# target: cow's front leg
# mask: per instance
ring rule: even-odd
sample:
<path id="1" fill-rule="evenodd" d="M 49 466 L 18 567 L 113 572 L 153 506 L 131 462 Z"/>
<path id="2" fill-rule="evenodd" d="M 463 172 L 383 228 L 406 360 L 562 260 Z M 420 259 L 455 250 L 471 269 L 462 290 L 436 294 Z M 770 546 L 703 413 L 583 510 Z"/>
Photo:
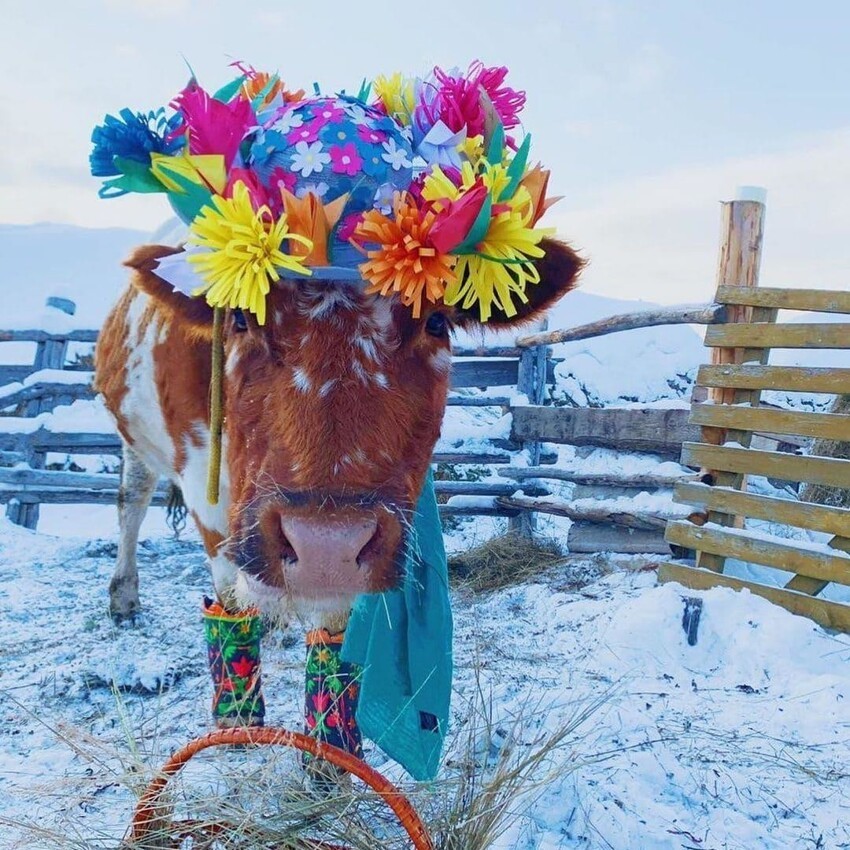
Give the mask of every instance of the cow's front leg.
<path id="1" fill-rule="evenodd" d="M 237 574 L 235 565 L 223 555 L 215 553 L 210 558 L 213 578 L 217 599 L 204 598 L 203 611 L 204 630 L 213 685 L 212 714 L 217 728 L 263 726 L 265 709 L 261 676 L 261 642 L 263 627 L 259 612 L 254 608 L 242 609 L 236 601 L 234 586 Z"/>
<path id="2" fill-rule="evenodd" d="M 137 547 L 140 528 L 151 500 L 157 481 L 157 475 L 148 468 L 128 442 L 123 441 L 123 460 L 118 498 L 119 542 L 115 569 L 109 587 L 111 617 L 118 623 L 126 620 L 133 622 L 140 608 L 137 560 Z"/>
<path id="3" fill-rule="evenodd" d="M 305 705 L 305 732 L 344 750 L 359 758 L 363 755 L 361 734 L 356 719 L 356 714 L 360 690 L 360 668 L 342 660 L 341 655 L 344 633 L 348 618 L 347 614 L 324 618 L 322 627 L 308 633 L 307 638 Z"/>

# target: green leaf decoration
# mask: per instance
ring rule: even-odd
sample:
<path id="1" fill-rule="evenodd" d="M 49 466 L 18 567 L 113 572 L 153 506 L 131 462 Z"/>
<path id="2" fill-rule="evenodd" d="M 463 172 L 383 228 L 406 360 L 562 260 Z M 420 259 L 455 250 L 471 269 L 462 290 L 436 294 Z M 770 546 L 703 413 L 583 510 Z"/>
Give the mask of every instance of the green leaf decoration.
<path id="1" fill-rule="evenodd" d="M 213 94 L 213 98 L 224 103 L 228 103 L 239 91 L 245 79 L 245 75 L 243 74 L 223 86 Z"/>
<path id="2" fill-rule="evenodd" d="M 364 102 L 368 102 L 371 93 L 372 83 L 371 81 L 367 81 L 365 77 L 361 83 L 360 88 L 357 95 L 357 99 Z"/>
<path id="3" fill-rule="evenodd" d="M 252 107 L 256 113 L 263 104 L 263 102 L 273 87 L 279 80 L 279 74 L 273 74 L 267 83 L 256 96 L 252 99 Z"/>
<path id="4" fill-rule="evenodd" d="M 503 124 L 501 122 L 495 127 L 487 153 L 486 158 L 491 165 L 501 164 L 505 145 L 505 133 Z"/>
<path id="5" fill-rule="evenodd" d="M 475 249 L 478 244 L 485 236 L 489 228 L 492 214 L 492 196 L 488 194 L 480 211 L 466 237 L 460 244 L 453 249 L 451 253 L 456 255 L 477 253 Z"/>
<path id="6" fill-rule="evenodd" d="M 513 158 L 510 165 L 507 170 L 507 175 L 510 179 L 510 181 L 503 190 L 497 200 L 500 201 L 513 197 L 517 190 L 525 172 L 529 154 L 531 138 L 530 134 L 525 136 L 522 144 Z"/>
<path id="7" fill-rule="evenodd" d="M 165 187 L 151 174 L 149 165 L 134 160 L 115 156 L 114 163 L 122 172 L 122 176 L 104 182 L 104 186 L 114 186 L 125 191 L 143 193 L 149 193 L 166 192 Z"/>
<path id="8" fill-rule="evenodd" d="M 168 172 L 169 176 L 183 191 L 179 192 L 167 191 L 168 197 L 172 207 L 181 219 L 187 223 L 193 221 L 203 208 L 211 204 L 212 194 L 209 189 L 191 181 L 167 167 L 164 163 L 161 167 Z"/>

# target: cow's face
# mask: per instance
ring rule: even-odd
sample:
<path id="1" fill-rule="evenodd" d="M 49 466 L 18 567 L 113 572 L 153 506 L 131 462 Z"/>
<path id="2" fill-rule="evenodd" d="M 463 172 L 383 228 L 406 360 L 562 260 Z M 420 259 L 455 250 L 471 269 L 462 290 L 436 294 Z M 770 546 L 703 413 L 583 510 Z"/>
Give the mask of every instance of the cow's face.
<path id="1" fill-rule="evenodd" d="M 429 306 L 418 319 L 396 299 L 366 294 L 358 281 L 280 281 L 269 294 L 266 323 L 260 327 L 251 315 L 228 311 L 225 321 L 225 427 L 230 496 L 230 555 L 240 570 L 240 585 L 268 608 L 288 600 L 321 610 L 344 611 L 358 593 L 383 591 L 397 586 L 414 509 L 440 429 L 449 384 L 452 328 L 477 325 L 475 314 L 443 306 Z M 537 263 L 542 281 L 528 290 L 529 301 L 512 320 L 496 311 L 487 327 L 498 328 L 532 319 L 572 287 L 582 264 L 572 250 L 558 242 L 547 242 L 546 256 Z M 168 293 L 176 321 L 191 322 L 202 334 L 212 322 L 205 302 Z M 153 275 L 138 276 L 153 287 Z"/>

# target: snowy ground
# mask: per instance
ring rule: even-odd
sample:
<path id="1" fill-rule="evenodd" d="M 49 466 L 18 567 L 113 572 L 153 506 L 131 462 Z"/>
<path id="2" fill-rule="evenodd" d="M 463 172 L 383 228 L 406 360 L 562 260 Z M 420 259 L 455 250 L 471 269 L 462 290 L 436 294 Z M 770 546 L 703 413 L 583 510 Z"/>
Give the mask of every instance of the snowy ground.
<path id="1" fill-rule="evenodd" d="M 576 561 L 543 581 L 475 598 L 456 594 L 456 723 L 478 677 L 492 693 L 498 716 L 508 718 L 531 704 L 545 707 L 545 724 L 554 728 L 592 701 L 603 701 L 573 743 L 572 771 L 552 783 L 497 845 L 503 848 L 729 848 L 850 847 L 850 772 L 846 766 L 850 731 L 850 642 L 754 597 L 721 589 L 702 594 L 705 605 L 697 646 L 688 648 L 681 626 L 681 590 L 673 586 L 656 587 L 654 571 L 611 569 L 604 559 Z M 198 542 L 157 537 L 145 540 L 139 550 L 144 614 L 136 629 L 114 629 L 106 613 L 106 589 L 115 549 L 114 539 L 83 541 L 30 533 L 1 521 L 0 526 L 0 646 L 4 647 L 0 687 L 0 847 L 57 846 L 19 825 L 27 823 L 71 837 L 110 839 L 113 847 L 129 819 L 138 766 L 155 767 L 174 747 L 207 730 L 209 693 L 199 616 L 200 597 L 210 586 Z M 270 720 L 292 725 L 297 722 L 301 697 L 302 649 L 296 635 L 277 634 L 268 639 L 264 659 Z M 377 752 L 370 753 L 372 763 L 394 773 Z"/>

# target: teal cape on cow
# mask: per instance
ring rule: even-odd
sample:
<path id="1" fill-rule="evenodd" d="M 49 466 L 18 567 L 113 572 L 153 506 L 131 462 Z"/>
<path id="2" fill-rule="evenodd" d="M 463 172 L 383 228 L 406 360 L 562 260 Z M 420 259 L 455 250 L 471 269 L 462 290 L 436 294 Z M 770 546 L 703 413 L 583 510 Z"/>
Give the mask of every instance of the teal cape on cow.
<path id="1" fill-rule="evenodd" d="M 362 733 L 402 766 L 417 780 L 430 780 L 436 776 L 447 729 L 452 681 L 452 623 L 445 551 L 431 470 L 416 507 L 402 588 L 381 594 L 363 595 L 356 600 L 346 632 L 342 655 L 344 659 L 362 666 L 360 699 L 356 717 Z"/>

